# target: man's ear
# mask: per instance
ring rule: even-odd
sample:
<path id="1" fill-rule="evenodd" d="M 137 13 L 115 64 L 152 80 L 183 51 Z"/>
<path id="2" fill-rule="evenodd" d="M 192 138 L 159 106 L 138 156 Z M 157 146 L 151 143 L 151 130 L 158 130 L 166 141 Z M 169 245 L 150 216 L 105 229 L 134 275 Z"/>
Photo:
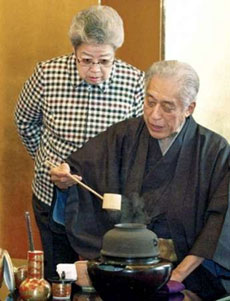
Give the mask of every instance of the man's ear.
<path id="1" fill-rule="evenodd" d="M 187 117 L 193 114 L 194 111 L 196 106 L 196 102 L 194 100 L 186 109 L 185 116 Z"/>

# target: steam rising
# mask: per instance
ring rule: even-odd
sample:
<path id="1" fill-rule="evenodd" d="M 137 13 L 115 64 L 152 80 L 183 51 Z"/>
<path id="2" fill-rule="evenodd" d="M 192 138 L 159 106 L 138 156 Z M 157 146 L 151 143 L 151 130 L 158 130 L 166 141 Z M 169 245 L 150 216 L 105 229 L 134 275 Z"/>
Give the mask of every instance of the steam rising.
<path id="1" fill-rule="evenodd" d="M 131 197 L 129 198 L 124 197 L 126 196 L 122 196 L 121 218 L 120 221 L 122 223 L 136 223 L 149 224 L 150 220 L 148 213 L 145 208 L 145 203 L 143 198 L 138 195 L 138 193 L 133 193 Z"/>

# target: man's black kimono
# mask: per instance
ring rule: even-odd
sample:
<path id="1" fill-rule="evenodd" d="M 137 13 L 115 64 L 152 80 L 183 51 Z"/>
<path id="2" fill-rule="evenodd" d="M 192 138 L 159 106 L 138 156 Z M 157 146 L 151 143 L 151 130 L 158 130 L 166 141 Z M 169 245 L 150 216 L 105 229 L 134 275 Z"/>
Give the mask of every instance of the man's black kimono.
<path id="1" fill-rule="evenodd" d="M 225 228 L 223 225 L 229 201 L 229 194 L 228 190 L 230 170 L 229 163 L 230 147 L 223 137 L 197 124 L 192 117 L 187 118 L 186 123 L 168 151 L 164 156 L 161 155 L 158 141 L 150 136 L 142 117 L 123 121 L 111 127 L 105 132 L 92 139 L 81 149 L 69 157 L 68 162 L 71 168 L 71 172 L 82 176 L 85 183 L 101 194 L 108 193 L 121 193 L 124 197 L 122 210 L 135 211 L 131 207 L 130 202 L 139 198 L 140 209 L 146 218 L 143 222 L 147 224 L 157 235 L 161 234 L 161 221 L 167 235 L 173 239 L 179 263 L 188 253 L 216 261 L 226 268 L 230 270 L 230 239 L 226 240 L 220 239 L 226 236 L 229 222 L 225 222 Z M 75 251 L 85 258 L 93 258 L 99 256 L 103 234 L 121 220 L 125 223 L 124 216 L 128 216 L 125 212 L 118 213 L 110 212 L 102 209 L 101 200 L 83 188 L 74 186 L 70 188 L 65 211 L 65 220 L 66 232 Z M 188 288 L 198 292 L 205 287 L 209 290 L 208 281 L 214 291 L 219 289 L 212 276 L 202 265 L 191 276 L 187 278 L 185 283 Z"/>

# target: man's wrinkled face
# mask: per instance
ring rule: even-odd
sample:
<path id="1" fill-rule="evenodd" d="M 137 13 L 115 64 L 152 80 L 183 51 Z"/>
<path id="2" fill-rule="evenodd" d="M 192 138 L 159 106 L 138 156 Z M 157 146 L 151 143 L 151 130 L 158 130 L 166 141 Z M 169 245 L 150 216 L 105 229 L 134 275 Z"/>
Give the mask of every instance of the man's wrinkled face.
<path id="1" fill-rule="evenodd" d="M 79 46 L 75 52 L 77 68 L 79 73 L 80 77 L 90 84 L 98 85 L 109 78 L 112 68 L 115 53 L 113 47 L 107 44 L 86 44 L 84 43 Z"/>
<path id="2" fill-rule="evenodd" d="M 150 81 L 148 86 L 146 90 L 146 94 L 144 104 L 144 119 L 147 127 L 151 136 L 157 139 L 162 139 L 168 137 L 176 131 L 185 119 L 187 117 L 192 113 L 195 107 L 195 102 L 193 102 L 185 109 L 181 100 L 177 98 L 177 94 L 178 90 L 176 81 L 172 78 L 166 78 L 154 76 Z"/>

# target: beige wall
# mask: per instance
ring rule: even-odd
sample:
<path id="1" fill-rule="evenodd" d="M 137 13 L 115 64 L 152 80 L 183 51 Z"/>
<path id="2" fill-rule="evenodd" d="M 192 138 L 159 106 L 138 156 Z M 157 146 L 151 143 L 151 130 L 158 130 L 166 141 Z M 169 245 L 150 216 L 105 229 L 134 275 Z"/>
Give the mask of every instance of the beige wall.
<path id="1" fill-rule="evenodd" d="M 200 77 L 200 91 L 198 95 L 197 105 L 194 116 L 199 123 L 221 134 L 230 141 L 230 123 L 229 119 L 230 103 L 230 20 L 229 16 L 230 8 L 230 0 L 224 0 L 215 1 L 205 0 L 165 0 L 166 10 L 166 49 L 165 51 L 166 59 L 178 59 L 190 63 L 197 71 Z"/>
<path id="2" fill-rule="evenodd" d="M 1 155 L 0 165 L 0 247 L 7 249 L 12 257 L 22 258 L 26 256 L 27 244 L 27 239 L 24 215 L 24 211 L 29 210 L 32 216 L 31 203 L 31 184 L 33 164 L 32 160 L 26 152 L 17 135 L 13 120 L 13 112 L 18 94 L 25 80 L 32 72 L 37 61 L 68 53 L 71 49 L 67 34 L 70 23 L 74 14 L 78 11 L 93 4 L 97 4 L 97 0 L 80 0 L 76 1 L 66 0 L 0 0 L 0 102 L 0 107 L 1 111 L 0 116 L 0 157 Z M 40 245 L 34 221 L 33 224 L 33 229 L 36 234 L 35 244 L 38 249 Z"/>

